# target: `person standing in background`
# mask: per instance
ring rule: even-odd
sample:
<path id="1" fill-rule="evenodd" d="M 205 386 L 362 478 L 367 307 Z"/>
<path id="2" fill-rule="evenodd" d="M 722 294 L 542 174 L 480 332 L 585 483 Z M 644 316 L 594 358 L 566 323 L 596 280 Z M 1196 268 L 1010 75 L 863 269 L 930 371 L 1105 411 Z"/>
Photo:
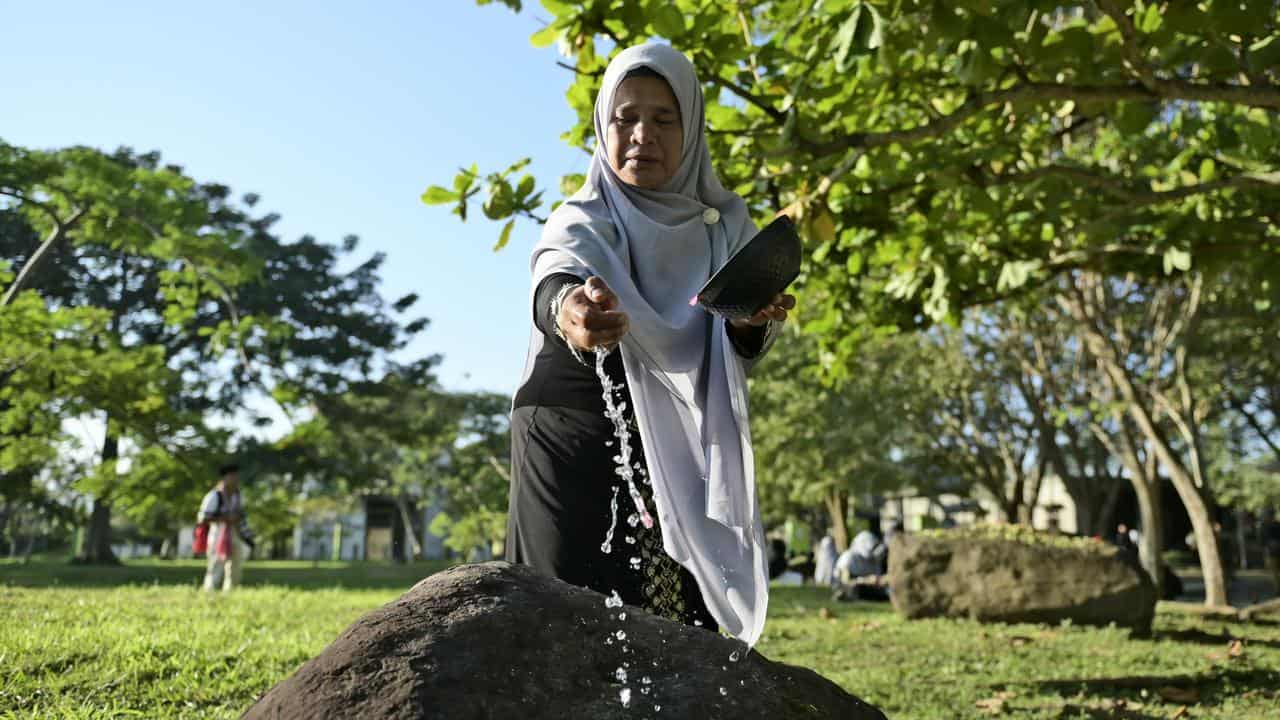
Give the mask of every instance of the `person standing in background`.
<path id="1" fill-rule="evenodd" d="M 838 555 L 834 539 L 829 532 L 821 538 L 818 544 L 814 560 L 815 567 L 814 574 L 815 585 L 826 587 L 833 585 L 835 581 L 835 565 Z"/>
<path id="2" fill-rule="evenodd" d="M 208 563 L 203 585 L 203 590 L 212 591 L 220 586 L 225 593 L 239 586 L 244 562 L 248 555 L 246 544 L 252 547 L 252 534 L 245 522 L 243 504 L 240 492 L 239 466 L 232 462 L 219 468 L 219 482 L 203 499 L 197 521 L 210 524 L 208 547 Z"/>

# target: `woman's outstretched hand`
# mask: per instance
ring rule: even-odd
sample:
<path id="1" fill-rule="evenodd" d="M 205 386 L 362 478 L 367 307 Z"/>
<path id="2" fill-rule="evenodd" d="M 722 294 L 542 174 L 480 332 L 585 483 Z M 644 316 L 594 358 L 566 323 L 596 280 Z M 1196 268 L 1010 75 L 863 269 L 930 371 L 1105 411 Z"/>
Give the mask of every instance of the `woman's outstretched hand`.
<path id="1" fill-rule="evenodd" d="M 774 296 L 770 304 L 750 318 L 742 320 L 731 320 L 730 324 L 736 328 L 751 327 L 759 327 L 770 321 L 782 322 L 787 319 L 788 311 L 794 308 L 796 304 L 796 299 L 793 295 L 780 293 Z"/>
<path id="2" fill-rule="evenodd" d="M 592 276 L 584 285 L 576 287 L 564 297 L 556 321 L 566 341 L 572 346 L 580 350 L 589 351 L 601 347 L 609 349 L 617 345 L 629 330 L 629 319 L 625 313 L 617 309 L 619 302 L 617 297 L 601 278 Z"/>

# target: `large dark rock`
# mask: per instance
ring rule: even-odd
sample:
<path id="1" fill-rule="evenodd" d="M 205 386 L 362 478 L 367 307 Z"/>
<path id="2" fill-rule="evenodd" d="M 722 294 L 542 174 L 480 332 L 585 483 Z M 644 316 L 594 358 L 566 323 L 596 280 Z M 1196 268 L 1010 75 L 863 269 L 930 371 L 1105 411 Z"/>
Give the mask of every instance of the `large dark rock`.
<path id="1" fill-rule="evenodd" d="M 1141 635 L 1149 634 L 1157 600 L 1154 584 L 1134 560 L 1108 544 L 1058 536 L 1042 536 L 1023 529 L 1008 528 L 979 531 L 949 531 L 895 537 L 891 544 L 889 570 L 893 605 L 906 618 L 947 617 L 970 618 L 983 621 L 1058 623 L 1066 619 L 1078 624 L 1126 626 Z"/>
<path id="2" fill-rule="evenodd" d="M 262 697 L 243 717 L 251 719 L 280 718 L 496 718 L 565 720 L 627 718 L 730 718 L 884 720 L 881 713 L 812 671 L 769 661 L 756 653 L 743 654 L 743 644 L 706 630 L 676 624 L 628 606 L 608 608 L 603 595 L 535 574 L 526 567 L 496 562 L 455 568 L 427 578 L 397 600 L 360 618 L 324 651 Z M 631 690 L 628 708 L 621 703 L 623 688 Z M 620 682 L 617 669 L 625 663 L 626 683 Z"/>

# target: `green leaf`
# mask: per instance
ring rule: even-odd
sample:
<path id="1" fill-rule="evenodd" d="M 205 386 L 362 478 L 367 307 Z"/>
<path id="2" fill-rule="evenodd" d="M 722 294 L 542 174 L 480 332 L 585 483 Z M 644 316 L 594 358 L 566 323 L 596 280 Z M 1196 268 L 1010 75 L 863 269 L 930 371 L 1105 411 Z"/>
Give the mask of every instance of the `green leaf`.
<path id="1" fill-rule="evenodd" d="M 460 193 L 452 191 L 439 186 L 431 185 L 421 196 L 422 202 L 428 205 L 436 205 L 454 202 L 459 199 Z"/>
<path id="2" fill-rule="evenodd" d="M 1117 129 L 1128 135 L 1136 135 L 1142 133 L 1158 115 L 1158 107 L 1155 103 L 1135 102 L 1120 102 L 1113 116 L 1113 122 Z"/>
<path id="3" fill-rule="evenodd" d="M 967 24 L 956 13 L 952 3 L 939 0 L 933 4 L 931 15 L 932 24 L 940 34 L 950 37 L 963 37 L 967 35 Z"/>
<path id="4" fill-rule="evenodd" d="M 1002 292 L 1019 288 L 1026 284 L 1033 274 L 1041 268 L 1043 262 L 1039 260 L 1027 260 L 1023 261 L 1011 261 L 1003 264 L 997 283 L 997 290 Z"/>
<path id="5" fill-rule="evenodd" d="M 994 59 L 986 49 L 974 45 L 961 56 L 957 64 L 956 73 L 957 78 L 964 84 L 972 86 L 979 86 L 996 77 L 1001 68 L 1000 64 Z"/>
<path id="6" fill-rule="evenodd" d="M 1151 34 L 1156 32 L 1161 26 L 1163 19 L 1158 3 L 1152 2 L 1146 6 L 1145 10 L 1139 13 L 1136 23 L 1138 30 L 1146 34 Z"/>
<path id="7" fill-rule="evenodd" d="M 663 2 L 657 3 L 657 7 L 651 10 L 650 22 L 659 35 L 668 39 L 673 39 L 683 34 L 685 30 L 685 19 L 683 14 L 675 5 Z"/>
<path id="8" fill-rule="evenodd" d="M 576 193 L 582 187 L 585 182 L 585 175 L 576 173 L 562 176 L 560 180 L 560 191 L 566 198 Z"/>
<path id="9" fill-rule="evenodd" d="M 1190 252 L 1176 247 L 1170 247 L 1165 252 L 1163 258 L 1164 270 L 1165 274 L 1171 274 L 1176 269 L 1184 272 L 1190 270 L 1191 266 L 1191 256 Z"/>
<path id="10" fill-rule="evenodd" d="M 494 253 L 501 250 L 508 244 L 515 221 L 514 217 L 504 225 L 498 241 L 493 248 Z"/>
<path id="11" fill-rule="evenodd" d="M 1216 164 L 1212 158 L 1206 158 L 1200 163 L 1199 174 L 1199 180 L 1202 182 L 1211 182 L 1216 176 Z"/>
<path id="12" fill-rule="evenodd" d="M 880 15 L 873 5 L 862 3 L 861 7 L 862 11 L 855 35 L 855 42 L 860 50 L 867 54 L 880 48 L 883 44 L 883 23 Z"/>
<path id="13" fill-rule="evenodd" d="M 535 184 L 535 180 L 533 176 L 529 174 L 526 174 L 520 178 L 517 190 L 517 197 L 522 198 L 528 197 L 533 191 Z"/>
<path id="14" fill-rule="evenodd" d="M 561 29 L 554 23 L 550 23 L 530 36 L 530 44 L 535 48 L 545 48 L 555 43 L 560 37 L 562 33 Z"/>
<path id="15" fill-rule="evenodd" d="M 1249 47 L 1248 59 L 1252 66 L 1259 68 L 1275 67 L 1280 66 L 1280 34 L 1273 34 L 1266 38 L 1255 42 Z"/>
<path id="16" fill-rule="evenodd" d="M 873 7 L 860 1 L 854 6 L 853 10 L 837 32 L 835 40 L 835 51 L 834 61 L 839 72 L 846 72 L 854 60 L 859 56 L 873 52 L 883 45 L 882 19 Z"/>
<path id="17" fill-rule="evenodd" d="M 491 220 L 498 220 L 508 217 L 514 209 L 514 193 L 509 183 L 504 179 L 496 179 L 491 182 L 489 188 L 489 197 L 483 205 L 482 210 L 486 217 Z"/>

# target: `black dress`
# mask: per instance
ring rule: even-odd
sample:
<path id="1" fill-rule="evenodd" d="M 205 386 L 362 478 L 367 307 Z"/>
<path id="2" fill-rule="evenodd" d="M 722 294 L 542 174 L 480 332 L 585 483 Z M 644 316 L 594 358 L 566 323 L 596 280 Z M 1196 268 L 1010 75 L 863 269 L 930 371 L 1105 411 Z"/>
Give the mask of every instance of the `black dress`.
<path id="1" fill-rule="evenodd" d="M 584 355 L 590 366 L 579 362 L 555 332 L 550 303 L 564 285 L 584 282 L 573 275 L 555 274 L 541 281 L 535 297 L 534 323 L 545 339 L 528 378 L 516 393 L 511 420 L 512 464 L 506 556 L 510 562 L 527 564 L 542 573 L 608 595 L 616 591 L 624 602 L 683 623 L 716 629 L 693 576 L 665 553 L 638 429 L 631 420 L 631 461 L 637 468 L 636 483 L 655 522 L 648 530 L 631 516 L 636 512 L 625 482 L 615 474 L 618 445 L 612 422 L 606 417 L 602 386 L 595 372 L 593 355 Z M 605 370 L 618 390 L 614 400 L 631 405 L 620 354 L 615 352 L 606 357 Z M 760 352 L 764 331 L 744 342 L 734 339 L 738 352 L 748 357 Z M 614 531 L 606 552 L 602 549 L 612 523 Z M 616 491 L 616 523 L 610 507 Z"/>

